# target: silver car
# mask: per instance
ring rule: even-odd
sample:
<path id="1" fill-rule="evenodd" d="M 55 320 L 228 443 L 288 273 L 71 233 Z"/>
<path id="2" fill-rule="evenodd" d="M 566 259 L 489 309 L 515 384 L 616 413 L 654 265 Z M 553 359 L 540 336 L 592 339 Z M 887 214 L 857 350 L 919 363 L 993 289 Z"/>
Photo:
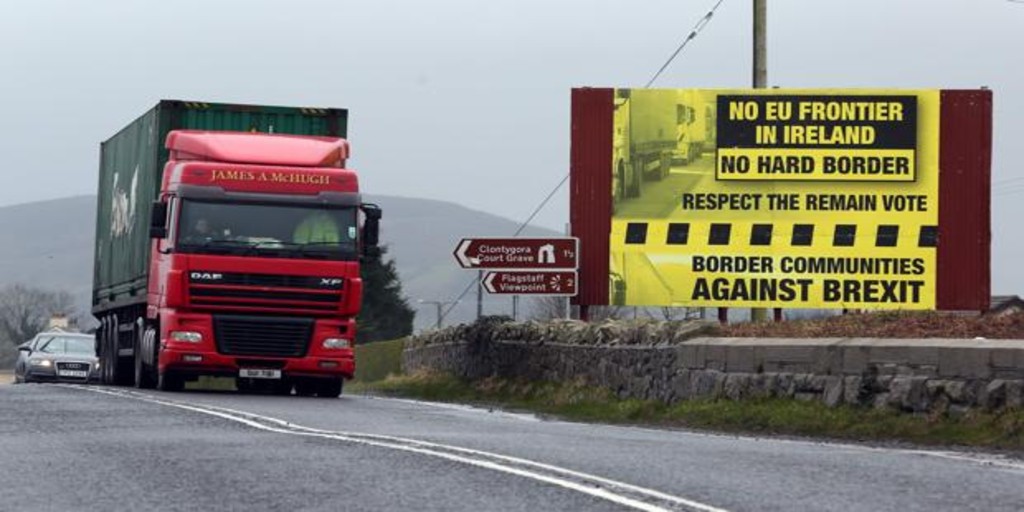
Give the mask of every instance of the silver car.
<path id="1" fill-rule="evenodd" d="M 58 332 L 43 332 L 31 341 L 19 346 L 19 358 L 15 368 L 15 382 L 86 382 L 99 380 L 99 362 L 96 356 L 94 336 L 89 335 Z"/>

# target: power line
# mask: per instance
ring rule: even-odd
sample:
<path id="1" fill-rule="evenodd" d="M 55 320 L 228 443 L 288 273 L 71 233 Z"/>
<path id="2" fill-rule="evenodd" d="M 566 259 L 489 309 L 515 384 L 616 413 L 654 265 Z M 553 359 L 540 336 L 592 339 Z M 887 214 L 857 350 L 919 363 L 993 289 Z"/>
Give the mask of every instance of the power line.
<path id="1" fill-rule="evenodd" d="M 521 224 L 512 236 L 515 237 L 520 235 L 521 233 L 553 197 L 569 178 L 568 172 L 555 187 L 550 192 L 533 211 Z M 472 278 L 460 295 L 451 303 L 441 316 L 447 316 L 456 306 L 473 288 L 478 283 L 478 278 Z"/>
<path id="2" fill-rule="evenodd" d="M 647 83 L 644 87 L 650 87 L 672 62 L 683 50 L 687 45 L 691 41 L 703 30 L 710 21 L 718 7 L 722 4 L 724 0 L 718 0 L 716 4 L 696 23 L 687 36 L 675 50 L 668 59 Z"/>
<path id="3" fill-rule="evenodd" d="M 432 305 L 436 307 L 437 312 L 436 321 L 436 328 L 439 329 L 442 327 L 445 314 L 442 310 L 444 306 L 451 304 L 456 304 L 459 302 L 446 301 L 424 300 L 421 299 L 417 301 L 422 304 Z"/>

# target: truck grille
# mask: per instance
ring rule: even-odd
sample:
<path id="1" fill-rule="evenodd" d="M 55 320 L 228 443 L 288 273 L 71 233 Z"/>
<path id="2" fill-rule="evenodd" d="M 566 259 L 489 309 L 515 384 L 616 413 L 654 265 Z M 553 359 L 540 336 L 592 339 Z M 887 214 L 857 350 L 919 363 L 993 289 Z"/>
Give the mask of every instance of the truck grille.
<path id="1" fill-rule="evenodd" d="M 342 298 L 343 279 L 319 277 L 195 271 L 190 273 L 189 286 L 190 302 L 194 307 L 223 311 L 248 312 L 274 310 L 296 314 L 328 314 L 338 311 Z"/>
<path id="2" fill-rule="evenodd" d="M 242 273 L 223 273 L 196 271 L 190 277 L 190 283 L 255 286 L 332 289 L 340 289 L 343 282 L 339 279 L 317 277 L 313 276 L 297 276 L 270 274 Z"/>
<path id="3" fill-rule="evenodd" d="M 312 333 L 313 320 L 307 318 L 261 317 L 234 315 L 214 315 L 213 320 L 215 337 L 219 353 L 227 355 L 285 357 L 301 357 L 306 354 Z"/>

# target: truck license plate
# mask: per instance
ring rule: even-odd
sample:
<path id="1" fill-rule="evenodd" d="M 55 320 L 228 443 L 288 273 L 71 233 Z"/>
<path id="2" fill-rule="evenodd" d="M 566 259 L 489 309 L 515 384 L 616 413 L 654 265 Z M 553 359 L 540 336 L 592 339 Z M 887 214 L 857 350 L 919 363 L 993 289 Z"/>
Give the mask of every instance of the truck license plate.
<path id="1" fill-rule="evenodd" d="M 275 369 L 248 369 L 244 368 L 239 370 L 239 377 L 247 378 L 266 379 L 281 379 L 281 370 Z"/>
<path id="2" fill-rule="evenodd" d="M 61 377 L 84 378 L 88 377 L 88 371 L 66 370 L 58 370 L 57 374 Z"/>

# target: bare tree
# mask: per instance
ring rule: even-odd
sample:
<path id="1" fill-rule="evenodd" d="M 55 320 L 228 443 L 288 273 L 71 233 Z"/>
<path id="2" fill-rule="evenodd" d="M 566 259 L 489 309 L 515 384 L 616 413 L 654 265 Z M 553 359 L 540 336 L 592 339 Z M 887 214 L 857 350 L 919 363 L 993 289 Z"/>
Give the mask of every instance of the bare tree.
<path id="1" fill-rule="evenodd" d="M 0 341 L 10 345 L 16 345 L 28 340 L 48 327 L 48 323 L 51 317 L 58 314 L 73 318 L 76 313 L 73 296 L 66 292 L 58 292 L 15 284 L 0 289 Z"/>
<path id="2" fill-rule="evenodd" d="M 589 313 L 590 321 L 595 322 L 606 320 L 632 318 L 633 316 L 634 309 L 621 306 L 591 306 L 589 309 Z"/>
<path id="3" fill-rule="evenodd" d="M 704 318 L 704 312 L 703 308 L 697 307 L 660 307 L 659 310 L 661 318 L 666 321 L 687 320 L 695 320 Z M 653 314 L 651 318 L 656 318 Z"/>
<path id="4" fill-rule="evenodd" d="M 530 311 L 529 315 L 531 319 L 541 321 L 566 318 L 568 310 L 568 302 L 565 297 L 549 296 L 537 297 L 532 299 L 530 305 Z"/>
<path id="5" fill-rule="evenodd" d="M 549 296 L 533 298 L 530 304 L 530 319 L 543 321 L 563 318 L 567 318 L 568 302 L 564 297 Z M 596 322 L 612 319 L 630 318 L 634 309 L 620 306 L 589 306 L 589 321 Z"/>

